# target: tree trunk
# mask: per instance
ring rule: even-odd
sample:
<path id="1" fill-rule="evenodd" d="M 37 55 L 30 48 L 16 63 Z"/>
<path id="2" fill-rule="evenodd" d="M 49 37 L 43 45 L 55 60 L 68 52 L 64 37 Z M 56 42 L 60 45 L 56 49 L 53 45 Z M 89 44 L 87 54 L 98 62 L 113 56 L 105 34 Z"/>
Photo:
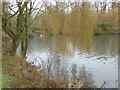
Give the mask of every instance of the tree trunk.
<path id="1" fill-rule="evenodd" d="M 27 41 L 27 36 L 26 36 L 22 38 L 21 41 L 21 56 L 24 57 L 25 57 L 27 49 L 28 44 Z"/>
<path id="2" fill-rule="evenodd" d="M 11 51 L 11 55 L 16 55 L 16 51 L 18 46 L 18 41 L 17 40 L 19 39 L 15 38 L 13 39 L 12 40 L 12 44 Z"/>
<path id="3" fill-rule="evenodd" d="M 29 24 L 28 21 L 29 20 L 28 16 L 31 17 L 28 15 L 31 15 L 31 11 L 29 14 L 28 11 L 28 7 L 26 5 L 25 17 L 24 21 L 25 19 L 24 23 L 25 21 L 24 32 L 21 38 L 22 39 L 21 42 L 21 53 L 22 57 L 25 57 L 28 45 L 27 35 L 28 25 Z"/>

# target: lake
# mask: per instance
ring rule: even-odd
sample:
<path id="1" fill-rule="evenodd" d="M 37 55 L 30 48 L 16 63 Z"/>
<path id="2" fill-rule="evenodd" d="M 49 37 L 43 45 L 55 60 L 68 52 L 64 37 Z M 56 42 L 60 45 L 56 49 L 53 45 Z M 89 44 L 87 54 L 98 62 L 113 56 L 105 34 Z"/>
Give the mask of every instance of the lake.
<path id="1" fill-rule="evenodd" d="M 33 65 L 39 66 L 44 69 L 47 70 L 49 69 L 49 73 L 52 73 L 55 77 L 55 78 L 63 80 L 72 80 L 72 79 L 77 77 L 78 78 L 82 81 L 80 82 L 88 82 L 92 85 L 99 87 L 101 87 L 104 83 L 104 87 L 109 88 L 117 88 L 118 86 L 118 35 L 100 35 L 94 36 L 92 39 L 88 38 L 84 38 L 87 36 L 78 35 L 80 36 L 67 36 L 69 35 L 63 36 L 49 36 L 47 37 L 43 35 L 35 34 L 33 37 L 29 38 L 29 42 L 28 46 L 27 55 L 26 54 L 27 59 L 25 59 L 29 62 L 33 62 L 35 64 Z"/>

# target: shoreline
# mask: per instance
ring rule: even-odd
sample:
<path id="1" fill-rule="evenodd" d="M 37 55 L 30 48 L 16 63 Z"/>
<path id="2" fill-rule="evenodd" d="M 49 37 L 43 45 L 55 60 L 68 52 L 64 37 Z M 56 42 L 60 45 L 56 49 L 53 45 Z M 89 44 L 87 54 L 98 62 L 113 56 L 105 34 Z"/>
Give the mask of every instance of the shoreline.
<path id="1" fill-rule="evenodd" d="M 94 33 L 94 35 L 119 35 L 120 33 L 120 31 L 118 30 L 111 30 L 107 31 L 99 30 L 95 30 Z"/>

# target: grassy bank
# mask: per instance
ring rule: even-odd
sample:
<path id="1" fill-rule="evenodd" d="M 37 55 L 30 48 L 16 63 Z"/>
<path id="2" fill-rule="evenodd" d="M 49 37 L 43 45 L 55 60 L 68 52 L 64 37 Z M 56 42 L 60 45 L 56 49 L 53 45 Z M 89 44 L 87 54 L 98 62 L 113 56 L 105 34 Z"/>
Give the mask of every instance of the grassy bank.
<path id="1" fill-rule="evenodd" d="M 25 60 L 17 56 L 13 57 L 14 56 L 4 55 L 3 56 L 3 76 L 4 74 L 9 76 L 10 77 L 6 79 L 8 79 L 7 82 L 9 85 L 9 87 L 22 88 L 30 87 L 34 87 L 35 86 L 34 83 L 35 82 L 40 79 L 41 73 L 37 70 L 38 69 L 34 67 L 29 65 L 26 61 L 25 63 Z"/>

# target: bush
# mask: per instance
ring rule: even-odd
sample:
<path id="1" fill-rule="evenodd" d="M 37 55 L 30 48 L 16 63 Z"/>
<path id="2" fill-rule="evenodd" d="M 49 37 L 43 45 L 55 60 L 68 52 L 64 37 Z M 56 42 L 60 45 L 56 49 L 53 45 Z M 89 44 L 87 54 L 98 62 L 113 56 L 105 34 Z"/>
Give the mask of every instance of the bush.
<path id="1" fill-rule="evenodd" d="M 103 30 L 109 30 L 112 24 L 111 22 L 104 22 L 100 24 L 99 23 L 99 27 Z"/>

